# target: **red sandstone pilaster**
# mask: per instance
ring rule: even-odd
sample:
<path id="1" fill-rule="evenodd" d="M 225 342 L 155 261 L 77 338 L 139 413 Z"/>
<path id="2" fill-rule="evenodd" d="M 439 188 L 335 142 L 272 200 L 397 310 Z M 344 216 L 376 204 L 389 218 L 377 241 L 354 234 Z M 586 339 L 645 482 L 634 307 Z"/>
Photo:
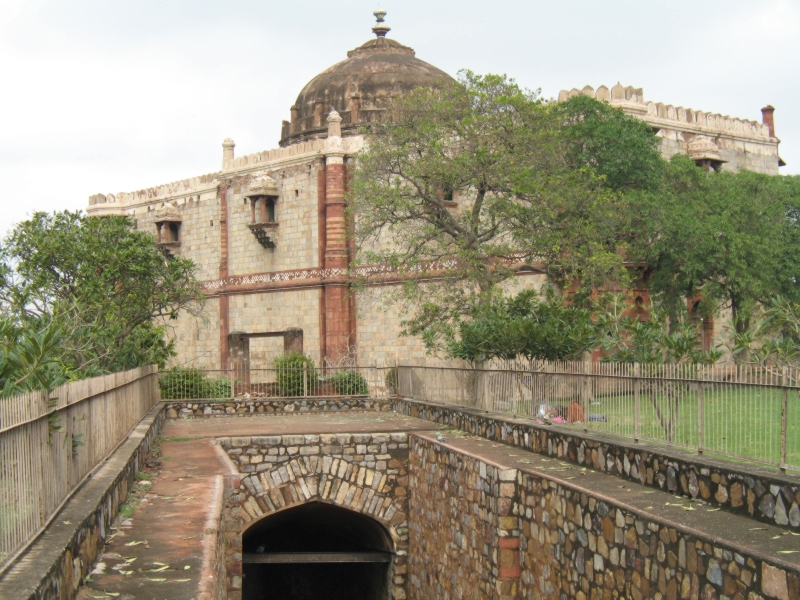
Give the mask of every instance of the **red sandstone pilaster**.
<path id="1" fill-rule="evenodd" d="M 220 234 L 220 255 L 219 278 L 225 280 L 228 276 L 228 229 L 227 182 L 222 182 L 218 187 L 218 196 L 220 200 L 220 216 L 219 220 Z M 228 369 L 229 365 L 229 350 L 228 346 L 229 324 L 229 305 L 227 293 L 222 292 L 219 297 L 220 345 L 220 369 Z"/>
<path id="2" fill-rule="evenodd" d="M 326 175 L 324 162 L 318 167 L 317 176 L 318 202 L 318 244 L 319 250 L 318 265 L 321 269 L 325 267 L 326 231 Z M 320 346 L 320 356 L 323 360 L 326 355 L 326 329 L 325 290 L 324 286 L 320 289 L 319 302 L 319 324 Z"/>
<path id="3" fill-rule="evenodd" d="M 346 241 L 346 223 L 344 193 L 344 163 L 326 164 L 325 177 L 326 196 L 325 201 L 326 222 L 325 249 L 325 268 L 329 273 L 325 279 L 325 318 L 326 356 L 335 361 L 347 352 L 350 330 L 350 301 L 348 295 L 348 278 L 345 270 L 348 265 L 348 257 Z M 331 275 L 330 270 L 341 270 Z"/>

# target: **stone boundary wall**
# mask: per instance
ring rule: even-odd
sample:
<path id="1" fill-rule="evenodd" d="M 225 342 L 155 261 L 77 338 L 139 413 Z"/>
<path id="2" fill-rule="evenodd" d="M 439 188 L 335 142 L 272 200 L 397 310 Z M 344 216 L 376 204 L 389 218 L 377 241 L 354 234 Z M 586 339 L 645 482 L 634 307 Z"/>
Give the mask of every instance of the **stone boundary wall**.
<path id="1" fill-rule="evenodd" d="M 516 494 L 517 470 L 503 469 L 455 452 L 443 452 L 440 447 L 411 435 L 409 455 L 409 541 L 407 594 L 410 599 L 453 598 L 515 598 L 518 591 L 519 565 L 519 526 L 511 508 Z"/>
<path id="2" fill-rule="evenodd" d="M 594 498 L 585 488 L 569 487 L 523 470 L 503 468 L 415 436 L 411 440 L 409 463 L 411 505 L 447 514 L 452 504 L 452 517 L 441 521 L 442 526 L 434 543 L 424 544 L 426 529 L 440 524 L 431 514 L 416 510 L 411 512 L 409 560 L 409 598 L 458 597 L 462 574 L 475 561 L 499 580 L 495 592 L 482 580 L 480 597 L 510 599 L 571 598 L 578 600 L 621 598 L 640 600 L 644 598 L 682 599 L 793 600 L 800 597 L 800 574 L 797 569 L 770 563 L 722 545 L 710 538 L 643 516 L 605 500 Z"/>
<path id="3" fill-rule="evenodd" d="M 649 486 L 705 501 L 726 510 L 800 532 L 800 478 L 769 471 L 741 463 L 719 460 L 644 443 L 638 444 L 562 426 L 547 426 L 482 410 L 402 398 L 392 398 L 394 412 L 450 426 L 474 435 L 561 459 Z"/>
<path id="4" fill-rule="evenodd" d="M 339 434 L 260 436 L 219 438 L 218 442 L 240 472 L 242 478 L 226 488 L 222 520 L 227 543 L 228 600 L 241 600 L 242 533 L 257 521 L 283 509 L 310 502 L 325 502 L 349 509 L 375 519 L 387 529 L 395 544 L 395 555 L 390 574 L 393 582 L 392 599 L 399 600 L 406 599 L 406 562 L 408 539 L 407 475 L 408 437 L 407 433 L 374 433 L 370 434 Z"/>
<path id="5" fill-rule="evenodd" d="M 171 419 L 193 417 L 218 417 L 239 415 L 244 416 L 263 414 L 293 414 L 313 412 L 327 412 L 356 410 L 382 412 L 389 412 L 392 408 L 391 400 L 387 398 L 347 397 L 309 397 L 307 398 L 291 398 L 252 400 L 166 400 L 166 417 Z"/>
<path id="6" fill-rule="evenodd" d="M 77 590 L 84 577 L 91 572 L 119 510 L 135 480 L 136 474 L 164 421 L 164 404 L 156 404 L 139 423 L 124 442 L 77 491 L 61 510 L 43 533 L 0 579 L 0 598 L 19 600 L 71 600 L 76 597 Z"/>

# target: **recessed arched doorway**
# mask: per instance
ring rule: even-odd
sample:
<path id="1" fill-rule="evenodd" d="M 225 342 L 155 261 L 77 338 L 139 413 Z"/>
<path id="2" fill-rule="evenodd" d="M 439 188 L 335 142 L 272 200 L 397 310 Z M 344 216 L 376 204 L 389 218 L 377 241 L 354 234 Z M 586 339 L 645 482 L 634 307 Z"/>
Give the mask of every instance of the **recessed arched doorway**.
<path id="1" fill-rule="evenodd" d="M 315 600 L 321 598 L 328 600 L 388 600 L 392 572 L 393 542 L 386 528 L 377 521 L 354 511 L 319 502 L 312 502 L 281 511 L 255 523 L 243 533 L 243 600 Z"/>

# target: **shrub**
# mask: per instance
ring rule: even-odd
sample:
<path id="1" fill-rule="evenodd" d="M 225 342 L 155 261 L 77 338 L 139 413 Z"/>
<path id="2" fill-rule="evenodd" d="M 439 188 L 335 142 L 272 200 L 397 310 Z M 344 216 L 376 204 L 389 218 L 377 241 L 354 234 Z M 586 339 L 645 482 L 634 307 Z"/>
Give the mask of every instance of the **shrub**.
<path id="1" fill-rule="evenodd" d="M 197 399 L 206 397 L 206 383 L 204 373 L 198 369 L 179 369 L 177 366 L 161 372 L 159 379 L 159 383 L 162 399 L 178 400 L 179 399 Z"/>
<path id="2" fill-rule="evenodd" d="M 232 394 L 231 385 L 231 379 L 225 377 L 206 380 L 206 386 L 204 398 L 218 399 L 223 398 L 230 398 Z"/>
<path id="3" fill-rule="evenodd" d="M 396 394 L 398 390 L 398 371 L 397 367 L 391 367 L 387 372 L 385 376 L 384 382 L 386 388 L 389 393 Z"/>
<path id="4" fill-rule="evenodd" d="M 297 351 L 292 351 L 274 360 L 274 367 L 277 371 L 277 396 L 302 396 L 304 392 L 304 371 L 306 376 L 308 394 L 312 395 L 316 388 L 317 377 L 313 359 Z"/>
<path id="5" fill-rule="evenodd" d="M 330 377 L 329 380 L 333 386 L 337 394 L 350 396 L 351 395 L 368 395 L 369 391 L 368 384 L 365 378 L 359 373 L 355 371 L 344 370 L 337 373 Z"/>
<path id="6" fill-rule="evenodd" d="M 199 369 L 181 369 L 176 367 L 161 372 L 159 382 L 162 399 L 169 400 L 219 398 L 231 398 L 231 381 L 227 378 L 207 379 L 205 373 Z"/>

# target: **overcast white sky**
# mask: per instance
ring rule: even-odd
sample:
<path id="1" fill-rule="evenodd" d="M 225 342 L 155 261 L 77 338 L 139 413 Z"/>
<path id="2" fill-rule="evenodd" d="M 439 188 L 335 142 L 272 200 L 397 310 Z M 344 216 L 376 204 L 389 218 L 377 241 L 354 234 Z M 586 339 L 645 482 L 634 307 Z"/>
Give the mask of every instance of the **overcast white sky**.
<path id="1" fill-rule="evenodd" d="M 223 138 L 234 137 L 237 156 L 276 147 L 281 124 L 301 87 L 319 71 L 345 58 L 347 51 L 370 39 L 376 0 L 233 1 L 189 0 L 3 0 L 0 12 L 0 70 L 4 81 L 0 102 L 0 234 L 35 210 L 85 208 L 89 194 L 129 191 L 219 170 Z M 418 57 L 454 75 L 459 69 L 510 74 L 526 87 L 541 88 L 546 97 L 556 96 L 560 88 L 621 84 L 643 87 L 646 99 L 760 121 L 760 107 L 773 103 L 785 174 L 800 174 L 800 0 L 492 0 L 381 0 L 393 38 L 416 49 Z"/>

